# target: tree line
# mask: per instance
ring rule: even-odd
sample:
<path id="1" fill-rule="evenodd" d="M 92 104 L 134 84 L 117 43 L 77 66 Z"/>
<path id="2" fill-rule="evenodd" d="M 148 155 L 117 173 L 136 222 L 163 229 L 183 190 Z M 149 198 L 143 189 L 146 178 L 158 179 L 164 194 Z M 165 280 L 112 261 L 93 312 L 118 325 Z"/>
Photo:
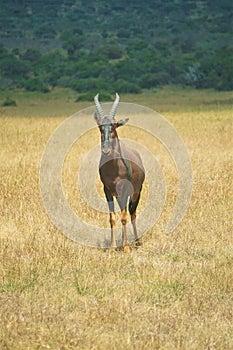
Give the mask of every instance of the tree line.
<path id="1" fill-rule="evenodd" d="M 0 88 L 20 88 L 30 91 L 48 92 L 56 86 L 71 88 L 80 93 L 101 91 L 106 92 L 137 93 L 144 89 L 151 89 L 164 85 L 172 84 L 197 88 L 214 88 L 220 90 L 229 90 L 233 89 L 232 68 L 233 48 L 231 42 L 230 16 L 231 2 L 227 0 L 217 1 L 181 1 L 166 2 L 158 0 L 144 3 L 129 0 L 127 4 L 123 1 L 97 1 L 66 0 L 59 2 L 49 0 L 44 7 L 39 5 L 39 0 L 33 8 L 34 2 L 25 1 L 19 2 L 10 0 L 3 7 L 2 16 L 4 20 L 0 30 L 1 43 L 0 48 Z M 10 28 L 10 24 L 15 19 L 21 25 Z M 29 38 L 35 44 L 28 47 Z M 9 23 L 7 28 L 7 19 L 8 15 Z"/>

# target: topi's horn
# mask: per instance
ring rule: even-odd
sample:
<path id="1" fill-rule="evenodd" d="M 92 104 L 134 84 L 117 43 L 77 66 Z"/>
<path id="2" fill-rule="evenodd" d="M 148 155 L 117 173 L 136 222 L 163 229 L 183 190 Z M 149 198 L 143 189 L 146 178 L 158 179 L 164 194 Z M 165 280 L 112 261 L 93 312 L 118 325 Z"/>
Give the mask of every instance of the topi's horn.
<path id="1" fill-rule="evenodd" d="M 116 112 L 119 102 L 120 98 L 118 94 L 119 93 L 116 93 L 116 97 L 111 110 L 109 116 L 114 119 L 115 117 Z"/>
<path id="2" fill-rule="evenodd" d="M 99 93 L 95 96 L 94 100 L 96 107 L 100 117 L 103 118 L 105 117 L 104 113 L 101 106 L 98 97 L 99 99 Z"/>

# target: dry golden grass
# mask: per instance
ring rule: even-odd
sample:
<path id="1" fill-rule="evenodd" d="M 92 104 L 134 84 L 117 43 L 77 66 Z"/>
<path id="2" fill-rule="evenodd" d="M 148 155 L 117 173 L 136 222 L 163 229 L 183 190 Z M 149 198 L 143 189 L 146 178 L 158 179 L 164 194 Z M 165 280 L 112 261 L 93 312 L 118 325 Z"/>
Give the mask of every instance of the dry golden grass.
<path id="1" fill-rule="evenodd" d="M 38 178 L 41 157 L 50 134 L 65 118 L 89 104 L 74 104 L 72 92 L 58 91 L 49 96 L 37 96 L 20 94 L 13 96 L 17 101 L 18 107 L 1 108 L 0 127 L 1 156 L 0 169 L 0 310 L 1 319 L 0 338 L 0 349 L 20 350 L 31 349 L 175 349 L 233 349 L 233 266 L 232 211 L 231 202 L 233 197 L 232 170 L 232 111 L 231 94 L 166 88 L 158 92 L 132 96 L 122 96 L 122 101 L 134 102 L 151 107 L 164 115 L 176 128 L 187 146 L 192 162 L 194 181 L 192 200 L 186 216 L 172 235 L 165 235 L 164 228 L 176 195 L 177 181 L 171 169 L 170 159 L 157 143 L 153 146 L 165 173 L 168 184 L 167 202 L 160 220 L 143 238 L 143 246 L 129 254 L 125 254 L 121 251 L 111 253 L 96 249 L 80 246 L 64 237 L 50 222 L 41 201 Z M 64 180 L 68 179 L 66 168 L 72 176 L 74 161 L 64 167 Z M 94 217 L 90 210 L 89 216 L 95 221 L 109 222 L 102 214 Z M 121 133 L 125 138 L 127 129 Z M 144 135 L 135 135 L 140 139 Z"/>

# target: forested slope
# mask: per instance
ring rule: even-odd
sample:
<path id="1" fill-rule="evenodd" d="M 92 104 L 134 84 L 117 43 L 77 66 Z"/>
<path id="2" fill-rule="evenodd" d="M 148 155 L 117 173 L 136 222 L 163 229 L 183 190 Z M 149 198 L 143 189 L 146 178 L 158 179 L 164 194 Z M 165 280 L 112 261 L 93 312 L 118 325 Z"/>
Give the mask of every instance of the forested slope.
<path id="1" fill-rule="evenodd" d="M 221 90 L 229 90 L 233 88 L 232 69 L 233 48 L 232 43 L 232 5 L 230 0 L 202 0 L 198 1 L 186 0 L 165 1 L 161 0 L 148 0 L 144 2 L 137 0 L 119 1 L 107 0 L 94 1 L 70 0 L 57 1 L 53 0 L 21 1 L 8 0 L 7 2 L 1 0 L 0 23 L 0 88 L 13 87 L 47 92 L 54 86 L 70 87 L 80 92 L 101 90 L 111 92 L 116 90 L 120 92 L 138 92 L 144 88 L 148 89 L 167 84 L 176 84 L 201 88 L 213 88 Z"/>

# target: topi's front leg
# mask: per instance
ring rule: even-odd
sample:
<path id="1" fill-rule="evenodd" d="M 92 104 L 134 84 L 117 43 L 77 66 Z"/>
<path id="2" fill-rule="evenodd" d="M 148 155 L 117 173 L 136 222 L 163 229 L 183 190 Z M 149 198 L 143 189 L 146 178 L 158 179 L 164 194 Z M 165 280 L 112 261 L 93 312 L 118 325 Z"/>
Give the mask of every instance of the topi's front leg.
<path id="1" fill-rule="evenodd" d="M 115 231 L 116 221 L 115 213 L 114 212 L 110 212 L 110 219 L 111 235 L 111 242 L 110 249 L 115 249 L 116 247 Z"/>
<path id="2" fill-rule="evenodd" d="M 116 248 L 115 230 L 116 222 L 115 214 L 114 209 L 114 204 L 113 197 L 110 191 L 104 185 L 104 191 L 107 201 L 109 209 L 109 219 L 111 230 L 111 242 L 110 247 L 111 249 Z"/>
<path id="3" fill-rule="evenodd" d="M 126 208 L 121 211 L 121 220 L 122 226 L 123 242 L 124 252 L 127 253 L 131 252 L 131 249 L 129 245 L 128 240 L 126 228 L 127 220 L 127 210 Z"/>

